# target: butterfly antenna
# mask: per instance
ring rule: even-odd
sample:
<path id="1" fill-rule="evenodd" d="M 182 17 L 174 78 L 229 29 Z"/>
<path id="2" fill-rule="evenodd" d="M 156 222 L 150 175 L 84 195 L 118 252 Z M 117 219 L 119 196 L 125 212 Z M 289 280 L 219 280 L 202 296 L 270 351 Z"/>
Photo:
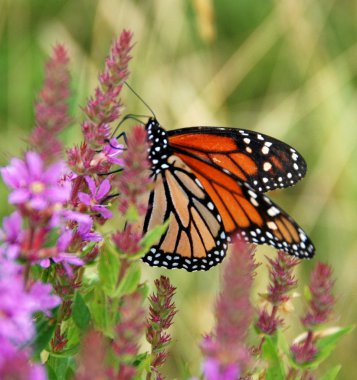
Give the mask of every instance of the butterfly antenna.
<path id="1" fill-rule="evenodd" d="M 124 82 L 125 84 L 139 100 L 143 103 L 152 114 L 155 119 L 156 119 L 156 116 L 152 109 L 143 99 L 127 82 Z"/>

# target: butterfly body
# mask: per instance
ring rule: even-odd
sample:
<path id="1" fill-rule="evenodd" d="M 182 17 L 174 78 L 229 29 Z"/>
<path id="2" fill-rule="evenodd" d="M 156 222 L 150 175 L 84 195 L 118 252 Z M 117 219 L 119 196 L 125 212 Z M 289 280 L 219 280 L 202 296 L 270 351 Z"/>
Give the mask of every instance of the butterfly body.
<path id="1" fill-rule="evenodd" d="M 148 154 L 155 186 L 149 197 L 149 208 L 144 223 L 144 233 L 169 219 L 168 229 L 157 244 L 153 246 L 143 260 L 153 266 L 164 266 L 170 268 L 183 268 L 189 271 L 206 270 L 222 261 L 226 253 L 229 237 L 236 234 L 248 242 L 259 244 L 267 244 L 301 258 L 311 258 L 314 252 L 313 245 L 305 233 L 294 220 L 262 193 L 269 190 L 293 185 L 305 175 L 306 164 L 302 157 L 290 146 L 268 136 L 247 130 L 216 127 L 197 127 L 168 131 L 161 127 L 156 119 L 150 118 L 146 125 L 150 146 Z"/>

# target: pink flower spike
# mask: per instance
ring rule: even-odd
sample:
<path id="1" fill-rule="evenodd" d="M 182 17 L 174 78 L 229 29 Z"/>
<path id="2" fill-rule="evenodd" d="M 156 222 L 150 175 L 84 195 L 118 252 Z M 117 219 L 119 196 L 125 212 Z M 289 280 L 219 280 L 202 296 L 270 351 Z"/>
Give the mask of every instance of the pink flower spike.
<path id="1" fill-rule="evenodd" d="M 175 303 L 172 299 L 177 289 L 171 285 L 169 278 L 162 276 L 155 281 L 156 292 L 149 297 L 150 307 L 150 315 L 147 324 L 146 338 L 152 347 L 152 356 L 151 367 L 154 372 L 159 375 L 158 367 L 163 365 L 167 356 L 167 347 L 171 339 L 170 335 L 165 331 L 172 325 L 174 317 L 176 313 Z"/>
<path id="2" fill-rule="evenodd" d="M 223 282 L 221 288 L 221 292 L 217 299 L 215 307 L 216 326 L 211 335 L 204 338 L 201 343 L 201 349 L 206 360 L 215 360 L 220 363 L 220 368 L 236 368 L 243 373 L 249 366 L 251 360 L 251 356 L 246 343 L 247 336 L 252 319 L 254 310 L 250 302 L 250 292 L 253 282 L 257 265 L 254 261 L 254 249 L 236 238 L 233 244 L 232 252 L 224 267 Z M 226 379 L 222 376 L 217 379 Z M 209 361 L 209 363 L 216 363 L 213 361 Z"/>
<path id="3" fill-rule="evenodd" d="M 123 84 L 128 76 L 128 64 L 131 58 L 129 54 L 132 47 L 131 42 L 132 34 L 124 30 L 118 39 L 113 43 L 110 54 L 106 61 L 106 65 L 104 71 L 99 77 L 100 85 L 95 91 L 94 97 L 90 98 L 84 110 L 88 118 L 82 125 L 82 130 L 85 140 L 88 145 L 89 149 L 96 149 L 103 146 L 110 135 L 110 123 L 118 119 L 120 113 L 121 103 L 119 97 Z"/>
<path id="4" fill-rule="evenodd" d="M 29 143 L 40 155 L 43 160 L 47 163 L 52 162 L 58 158 L 62 150 L 62 143 L 57 137 L 59 132 L 65 129 L 69 125 L 71 121 L 68 110 L 68 102 L 70 94 L 69 87 L 70 78 L 68 66 L 69 60 L 65 48 L 61 45 L 56 45 L 51 56 L 46 65 L 44 83 L 36 104 L 36 127 L 33 131 L 29 139 Z"/>
<path id="5" fill-rule="evenodd" d="M 309 303 L 309 309 L 302 321 L 303 325 L 309 330 L 313 330 L 320 325 L 329 321 L 331 317 L 335 303 L 335 298 L 332 293 L 334 282 L 332 278 L 332 268 L 327 264 L 318 262 L 315 267 L 311 275 L 309 288 L 311 296 L 311 299 Z"/>

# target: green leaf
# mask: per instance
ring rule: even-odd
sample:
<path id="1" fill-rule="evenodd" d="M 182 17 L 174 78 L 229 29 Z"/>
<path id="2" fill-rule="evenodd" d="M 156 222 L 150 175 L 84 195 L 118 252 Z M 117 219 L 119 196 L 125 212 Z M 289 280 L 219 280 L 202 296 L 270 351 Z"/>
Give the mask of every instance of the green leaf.
<path id="1" fill-rule="evenodd" d="M 51 352 L 50 355 L 55 358 L 71 358 L 77 354 L 78 354 L 80 347 L 80 345 L 79 344 L 64 350 L 63 350 L 60 352 Z"/>
<path id="2" fill-rule="evenodd" d="M 94 289 L 94 293 L 93 300 L 89 304 L 91 315 L 95 324 L 97 330 L 99 330 L 107 337 L 112 339 L 116 336 L 110 322 L 109 312 L 110 306 L 107 301 L 107 297 L 104 293 L 103 290 L 99 288 Z"/>
<path id="3" fill-rule="evenodd" d="M 264 342 L 262 346 L 262 356 L 268 363 L 268 367 L 266 371 L 266 380 L 284 380 L 285 376 L 282 360 L 279 354 L 278 349 L 278 338 L 276 335 L 272 336 L 267 335 Z"/>
<path id="4" fill-rule="evenodd" d="M 91 317 L 90 312 L 81 295 L 78 291 L 77 291 L 75 295 L 72 310 L 72 314 L 73 320 L 77 327 L 81 330 L 86 330 L 91 319 Z"/>
<path id="5" fill-rule="evenodd" d="M 141 272 L 139 266 L 137 265 L 138 264 L 133 262 L 127 270 L 124 276 L 121 280 L 118 287 L 117 288 L 114 296 L 115 298 L 130 294 L 136 290 L 139 284 L 141 276 Z"/>
<path id="6" fill-rule="evenodd" d="M 137 355 L 134 361 L 133 360 L 133 364 L 137 369 L 137 375 L 139 375 L 145 372 L 150 372 L 150 367 L 152 360 L 152 358 L 150 354 L 146 352 L 146 353 L 141 354 Z"/>
<path id="7" fill-rule="evenodd" d="M 162 224 L 154 227 L 152 230 L 148 231 L 141 241 L 140 244 L 146 252 L 151 246 L 155 244 L 166 231 L 168 227 L 169 221 L 169 219 Z"/>
<path id="8" fill-rule="evenodd" d="M 141 248 L 136 254 L 132 255 L 130 255 L 129 259 L 132 260 L 136 260 L 144 256 L 148 251 L 160 238 L 166 231 L 168 227 L 169 222 L 168 220 L 161 225 L 155 226 L 152 230 L 148 231 L 142 239 L 140 243 Z"/>
<path id="9" fill-rule="evenodd" d="M 337 376 L 340 371 L 341 367 L 341 365 L 337 365 L 329 370 L 321 377 L 320 376 L 320 380 L 332 380 L 336 379 Z"/>
<path id="10" fill-rule="evenodd" d="M 334 332 L 328 334 L 328 335 L 320 337 L 317 341 L 316 345 L 318 349 L 318 353 L 314 361 L 314 364 L 319 364 L 328 357 L 335 348 L 340 339 L 345 335 L 353 330 L 355 326 L 349 326 L 345 327 L 339 327 L 333 328 Z"/>
<path id="11" fill-rule="evenodd" d="M 310 289 L 308 286 L 304 286 L 303 291 L 304 297 L 307 302 L 310 302 L 312 297 Z"/>
<path id="12" fill-rule="evenodd" d="M 53 335 L 56 325 L 53 320 L 49 320 L 46 316 L 41 316 L 36 322 L 36 337 L 33 345 L 34 347 L 34 357 L 39 359 L 40 353 L 45 349 L 46 349 Z"/>
<path id="13" fill-rule="evenodd" d="M 48 380 L 58 380 L 55 372 L 53 368 L 47 363 L 46 364 L 47 374 L 48 376 Z"/>
<path id="14" fill-rule="evenodd" d="M 50 379 L 57 380 L 67 380 L 68 378 L 67 374 L 70 368 L 73 364 L 73 360 L 68 358 L 56 358 L 51 355 L 50 355 L 47 363 L 46 364 L 47 368 L 50 369 L 49 372 Z"/>
<path id="15" fill-rule="evenodd" d="M 118 283 L 118 279 L 120 268 L 120 261 L 118 253 L 114 251 L 114 250 L 110 245 L 106 245 L 103 251 L 100 256 L 98 267 L 99 277 L 101 285 L 105 293 L 110 296 L 114 295 L 116 287 Z"/>
<path id="16" fill-rule="evenodd" d="M 139 217 L 139 214 L 137 208 L 133 205 L 129 205 L 129 207 L 126 213 L 125 214 L 125 219 L 129 222 L 134 222 L 138 221 Z"/>

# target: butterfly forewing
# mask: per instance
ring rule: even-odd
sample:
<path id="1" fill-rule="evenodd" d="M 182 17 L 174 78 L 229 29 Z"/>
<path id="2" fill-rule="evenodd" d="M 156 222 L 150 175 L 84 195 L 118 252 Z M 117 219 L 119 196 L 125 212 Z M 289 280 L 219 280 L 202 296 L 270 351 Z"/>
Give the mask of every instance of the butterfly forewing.
<path id="1" fill-rule="evenodd" d="M 227 251 L 227 237 L 217 209 L 197 178 L 185 164 L 177 156 L 170 156 L 166 163 L 165 169 L 155 175 L 155 187 L 150 196 L 149 203 L 150 207 L 144 222 L 144 233 L 169 219 L 168 229 L 157 244 L 153 246 L 143 260 L 153 266 L 164 266 L 168 268 L 183 268 L 189 271 L 206 270 L 222 261 Z"/>
<path id="2" fill-rule="evenodd" d="M 303 178 L 306 172 L 306 163 L 300 154 L 287 144 L 263 134 L 241 129 L 210 127 L 193 127 L 168 132 L 170 145 L 176 150 L 183 151 L 190 155 L 202 158 L 220 169 L 231 173 L 242 181 L 248 183 L 255 191 L 264 192 L 274 189 L 291 186 Z"/>

